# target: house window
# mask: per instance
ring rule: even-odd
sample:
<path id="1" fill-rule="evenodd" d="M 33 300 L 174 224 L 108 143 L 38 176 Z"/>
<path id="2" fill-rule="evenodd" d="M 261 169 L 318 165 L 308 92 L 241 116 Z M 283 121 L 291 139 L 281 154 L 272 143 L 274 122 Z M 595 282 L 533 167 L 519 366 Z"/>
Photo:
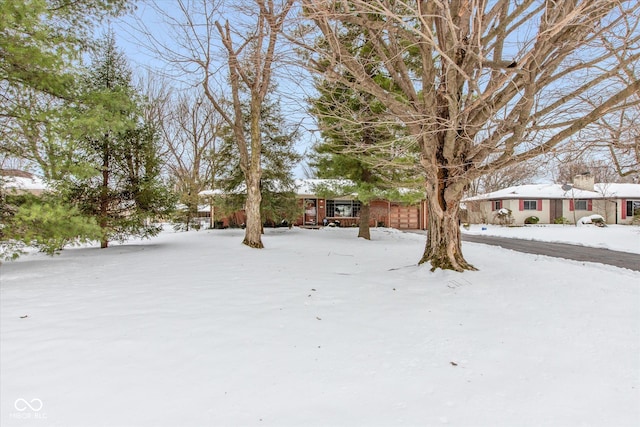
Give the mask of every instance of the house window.
<path id="1" fill-rule="evenodd" d="M 575 200 L 574 205 L 574 209 L 577 210 L 581 210 L 585 211 L 588 210 L 588 201 L 586 200 Z"/>
<path id="2" fill-rule="evenodd" d="M 360 201 L 344 200 L 326 200 L 326 217 L 359 217 L 361 205 Z"/>
<path id="3" fill-rule="evenodd" d="M 523 203 L 523 209 L 526 210 L 537 210 L 537 200 L 524 200 Z"/>
<path id="4" fill-rule="evenodd" d="M 627 200 L 626 203 L 626 213 L 627 217 L 640 216 L 640 200 Z"/>
<path id="5" fill-rule="evenodd" d="M 492 201 L 493 211 L 497 211 L 501 209 L 502 207 L 502 201 L 498 200 L 494 201 Z"/>

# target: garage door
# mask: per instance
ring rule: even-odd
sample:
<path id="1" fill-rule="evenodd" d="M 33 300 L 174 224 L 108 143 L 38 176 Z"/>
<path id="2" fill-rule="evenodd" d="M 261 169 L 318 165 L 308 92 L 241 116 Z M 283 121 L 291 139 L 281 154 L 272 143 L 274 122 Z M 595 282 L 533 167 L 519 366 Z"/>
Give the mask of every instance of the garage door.
<path id="1" fill-rule="evenodd" d="M 392 228 L 403 229 L 419 229 L 419 208 L 415 207 L 403 206 L 390 206 L 390 225 Z"/>

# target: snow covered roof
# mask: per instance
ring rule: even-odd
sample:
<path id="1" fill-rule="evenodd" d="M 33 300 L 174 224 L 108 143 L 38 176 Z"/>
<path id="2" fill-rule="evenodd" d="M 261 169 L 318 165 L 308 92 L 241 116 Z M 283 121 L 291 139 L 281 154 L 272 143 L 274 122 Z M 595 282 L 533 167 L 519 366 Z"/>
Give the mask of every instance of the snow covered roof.
<path id="1" fill-rule="evenodd" d="M 33 175 L 28 176 L 30 177 L 22 176 L 2 176 L 2 186 L 6 189 L 12 191 L 17 191 L 19 190 L 31 192 L 41 192 L 49 189 L 48 187 L 41 178 Z"/>
<path id="2" fill-rule="evenodd" d="M 640 184 L 616 184 L 600 183 L 595 185 L 595 191 L 582 190 L 571 186 L 564 186 L 560 184 L 535 184 L 515 186 L 500 190 L 463 199 L 465 201 L 490 200 L 519 199 L 525 198 L 530 199 L 585 199 L 620 198 L 640 198 Z"/>
<path id="3" fill-rule="evenodd" d="M 199 204 L 197 208 L 197 211 L 200 212 L 207 212 L 209 211 L 211 207 L 209 205 L 203 204 Z M 185 210 L 188 208 L 185 204 L 179 203 L 175 207 L 179 210 Z"/>
<path id="4" fill-rule="evenodd" d="M 322 186 L 330 188 L 342 187 L 352 185 L 354 183 L 348 180 L 330 179 L 297 179 L 295 182 L 296 194 L 301 196 L 308 195 L 315 195 L 317 192 L 317 187 Z M 213 190 L 204 190 L 199 193 L 200 196 L 214 196 L 229 193 L 219 189 Z M 243 183 L 230 193 L 237 194 L 242 194 L 246 193 L 246 185 Z M 279 183 L 274 183 L 275 187 L 279 187 Z"/>
<path id="5" fill-rule="evenodd" d="M 317 188 L 322 186 L 332 188 L 350 186 L 355 185 L 352 181 L 344 179 L 299 179 L 295 181 L 295 183 L 297 189 L 296 193 L 299 195 L 313 195 L 317 194 Z"/>
<path id="6" fill-rule="evenodd" d="M 204 190 L 198 193 L 200 197 L 201 196 L 210 196 L 223 195 L 224 193 L 223 191 L 219 189 L 214 189 L 216 190 Z"/>
<path id="7" fill-rule="evenodd" d="M 595 189 L 605 198 L 633 198 L 640 199 L 640 184 L 620 183 L 595 183 Z"/>

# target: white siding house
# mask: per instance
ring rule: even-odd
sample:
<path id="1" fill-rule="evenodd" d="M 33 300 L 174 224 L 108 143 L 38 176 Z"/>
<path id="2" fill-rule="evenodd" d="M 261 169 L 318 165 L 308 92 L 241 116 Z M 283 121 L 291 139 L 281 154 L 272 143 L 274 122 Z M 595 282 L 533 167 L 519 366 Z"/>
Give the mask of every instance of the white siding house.
<path id="1" fill-rule="evenodd" d="M 535 216 L 539 218 L 539 223 L 546 224 L 563 221 L 574 223 L 583 217 L 596 214 L 602 216 L 607 224 L 630 224 L 640 219 L 640 184 L 593 183 L 589 176 L 579 176 L 572 185 L 548 184 L 520 185 L 489 193 L 467 198 L 463 200 L 467 209 L 468 221 L 472 223 L 500 223 L 505 220 L 498 214 L 502 208 L 510 211 L 509 222 L 518 225 L 524 224 L 528 217 Z"/>

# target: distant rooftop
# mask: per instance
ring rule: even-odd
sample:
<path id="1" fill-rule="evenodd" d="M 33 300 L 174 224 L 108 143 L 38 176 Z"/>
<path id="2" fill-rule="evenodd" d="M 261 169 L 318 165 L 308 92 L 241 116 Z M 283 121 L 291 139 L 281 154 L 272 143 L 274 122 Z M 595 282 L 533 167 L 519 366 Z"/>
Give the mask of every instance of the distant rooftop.
<path id="1" fill-rule="evenodd" d="M 34 192 L 40 192 L 49 189 L 42 179 L 26 171 L 12 170 L 0 170 L 0 176 L 2 176 L 2 187 L 9 190 L 20 190 Z"/>
<path id="2" fill-rule="evenodd" d="M 569 198 L 584 199 L 621 198 L 640 198 L 640 184 L 598 183 L 594 187 L 594 191 L 583 190 L 575 188 L 571 185 L 551 184 L 535 184 L 515 186 L 496 191 L 475 196 L 463 199 L 464 201 L 485 200 L 512 199 L 528 198 L 535 199 L 565 199 Z"/>

